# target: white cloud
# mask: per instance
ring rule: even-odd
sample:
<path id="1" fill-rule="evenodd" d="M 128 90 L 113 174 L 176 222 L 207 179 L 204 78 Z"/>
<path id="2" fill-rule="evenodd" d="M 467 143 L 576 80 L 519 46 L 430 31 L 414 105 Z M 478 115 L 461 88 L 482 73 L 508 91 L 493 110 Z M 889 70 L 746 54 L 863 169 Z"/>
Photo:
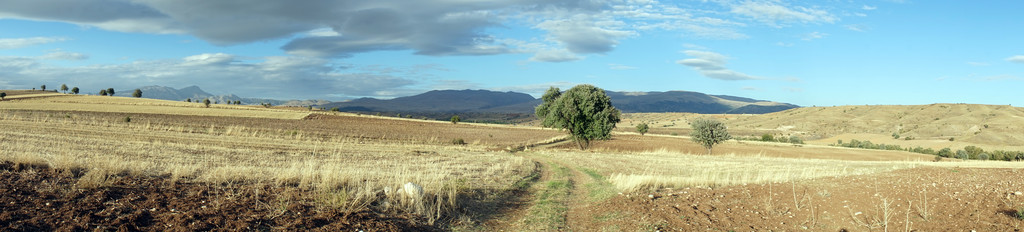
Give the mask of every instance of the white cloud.
<path id="1" fill-rule="evenodd" d="M 177 87 L 195 85 L 221 93 L 233 93 L 245 96 L 287 99 L 299 98 L 312 99 L 321 99 L 328 95 L 344 99 L 358 97 L 395 97 L 382 94 L 395 93 L 408 93 L 414 85 L 431 79 L 419 71 L 398 72 L 394 75 L 390 73 L 370 71 L 341 69 L 338 64 L 326 59 L 306 57 L 280 56 L 249 58 L 242 62 L 234 54 L 212 53 L 185 57 L 180 59 L 142 60 L 119 64 L 68 67 L 48 65 L 39 61 L 48 57 L 0 57 L 0 76 L 4 77 L 6 86 L 0 86 L 0 89 L 21 88 L 30 88 L 41 83 L 66 83 L 70 86 L 79 86 L 85 90 L 112 87 L 117 89 L 136 88 L 141 86 L 158 85 Z M 418 69 L 418 67 L 395 67 L 394 70 Z"/>
<path id="2" fill-rule="evenodd" d="M 803 35 L 801 39 L 807 41 L 824 38 L 825 37 L 829 35 L 827 33 L 817 32 L 812 32 L 804 35 Z"/>
<path id="3" fill-rule="evenodd" d="M 51 60 L 84 60 L 89 58 L 89 56 L 85 54 L 72 52 L 67 52 L 59 50 L 54 51 L 39 57 L 40 59 Z"/>
<path id="4" fill-rule="evenodd" d="M 576 15 L 569 19 L 549 20 L 537 24 L 536 28 L 544 30 L 549 32 L 550 40 L 556 41 L 562 45 L 569 51 L 578 54 L 599 53 L 605 53 L 612 50 L 618 43 L 619 39 L 632 35 L 634 32 L 615 29 L 622 22 L 612 21 L 601 22 L 587 15 Z M 598 25 L 602 23 L 606 25 Z"/>
<path id="5" fill-rule="evenodd" d="M 9 49 L 14 49 L 27 47 L 37 45 L 49 43 L 59 42 L 68 40 L 67 38 L 57 37 L 33 37 L 29 38 L 0 38 L 0 50 Z"/>
<path id="6" fill-rule="evenodd" d="M 860 32 L 864 32 L 868 30 L 868 28 L 866 25 L 858 24 L 852 24 L 843 26 L 849 30 Z"/>
<path id="7" fill-rule="evenodd" d="M 609 69 L 616 70 L 630 70 L 637 69 L 637 67 L 630 66 L 621 64 L 617 64 L 611 63 L 613 64 L 608 64 L 609 68 Z"/>
<path id="8" fill-rule="evenodd" d="M 558 50 L 544 50 L 536 52 L 534 56 L 529 59 L 529 61 L 540 62 L 568 62 L 573 61 L 580 60 L 584 58 L 566 50 L 562 49 Z"/>
<path id="9" fill-rule="evenodd" d="M 1024 55 L 1016 55 L 1008 58 L 1006 58 L 1006 61 L 1017 63 L 1021 63 L 1024 64 Z"/>
<path id="10" fill-rule="evenodd" d="M 728 57 L 717 53 L 707 51 L 687 50 L 684 53 L 695 58 L 684 59 L 677 61 L 677 63 L 694 68 L 696 70 L 703 76 L 715 79 L 724 80 L 747 80 L 762 79 L 753 76 L 727 69 L 725 66 Z"/>
<path id="11" fill-rule="evenodd" d="M 875 6 L 863 5 L 862 8 L 864 10 L 875 10 L 878 8 Z"/>
<path id="12" fill-rule="evenodd" d="M 788 7 L 777 1 L 755 1 L 749 0 L 731 6 L 732 13 L 748 17 L 774 27 L 783 27 L 785 23 L 832 23 L 839 20 L 839 18 L 824 10 L 799 6 L 795 7 Z"/>

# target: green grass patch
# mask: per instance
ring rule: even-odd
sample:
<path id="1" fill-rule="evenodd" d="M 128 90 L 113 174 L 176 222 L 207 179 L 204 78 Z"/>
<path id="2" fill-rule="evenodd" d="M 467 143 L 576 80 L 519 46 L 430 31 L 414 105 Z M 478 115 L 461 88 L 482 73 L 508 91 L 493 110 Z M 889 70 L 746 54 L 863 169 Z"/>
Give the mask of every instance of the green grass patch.
<path id="1" fill-rule="evenodd" d="M 535 200 L 532 207 L 528 210 L 528 215 L 524 218 L 526 231 L 553 231 L 565 229 L 568 206 L 569 194 L 572 187 L 572 183 L 569 179 L 570 169 L 553 163 L 547 163 L 552 170 L 553 175 L 550 180 L 543 182 L 540 186 L 544 189 L 539 189 Z"/>
<path id="2" fill-rule="evenodd" d="M 605 177 L 601 175 L 595 170 L 591 169 L 584 168 L 580 170 L 587 175 L 592 178 L 593 182 L 586 184 L 584 188 L 587 188 L 589 193 L 588 200 L 592 202 L 596 202 L 603 201 L 615 196 L 618 192 L 612 184 Z"/>

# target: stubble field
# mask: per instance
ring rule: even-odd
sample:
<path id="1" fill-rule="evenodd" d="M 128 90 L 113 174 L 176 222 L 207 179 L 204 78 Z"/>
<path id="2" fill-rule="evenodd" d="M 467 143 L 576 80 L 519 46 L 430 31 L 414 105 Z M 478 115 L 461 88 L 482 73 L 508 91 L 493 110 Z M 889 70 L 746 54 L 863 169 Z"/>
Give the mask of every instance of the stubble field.
<path id="1" fill-rule="evenodd" d="M 129 98 L 50 94 L 0 102 L 0 175 L 3 179 L 0 220 L 4 230 L 120 229 L 131 230 L 318 230 L 359 229 L 371 231 L 416 230 L 573 230 L 577 231 L 708 230 L 864 230 L 941 228 L 1020 229 L 1015 209 L 1024 206 L 1024 197 L 1013 194 L 1024 187 L 1019 177 L 1020 162 L 930 162 L 933 157 L 912 153 L 741 141 L 722 144 L 712 156 L 683 136 L 617 134 L 609 141 L 596 142 L 591 151 L 579 151 L 561 140 L 565 132 L 532 127 L 440 122 L 291 109 L 217 105 L 206 108 L 200 104 Z M 406 183 L 414 183 L 424 189 L 422 194 L 408 194 Z M 451 144 L 461 138 L 466 145 Z M 917 209 L 923 204 L 931 205 L 927 210 Z"/>

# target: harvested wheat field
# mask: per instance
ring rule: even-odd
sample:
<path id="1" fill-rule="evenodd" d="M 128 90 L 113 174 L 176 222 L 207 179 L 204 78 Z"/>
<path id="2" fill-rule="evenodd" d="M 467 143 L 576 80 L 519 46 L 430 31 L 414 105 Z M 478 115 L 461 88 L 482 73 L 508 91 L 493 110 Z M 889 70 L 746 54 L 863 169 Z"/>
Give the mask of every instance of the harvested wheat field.
<path id="1" fill-rule="evenodd" d="M 1024 206 L 1024 182 L 1020 178 L 1020 162 L 934 160 L 934 156 L 900 151 L 867 150 L 806 144 L 730 141 L 716 147 L 711 155 L 688 137 L 617 132 L 611 140 L 594 142 L 591 150 L 581 151 L 560 131 L 535 127 L 442 122 L 255 106 L 214 105 L 117 97 L 81 96 L 46 93 L 0 103 L 0 179 L 0 230 L 187 230 L 236 230 L 493 231 L 732 231 L 796 230 L 821 231 L 946 230 L 1011 231 L 1021 229 L 1017 214 Z"/>

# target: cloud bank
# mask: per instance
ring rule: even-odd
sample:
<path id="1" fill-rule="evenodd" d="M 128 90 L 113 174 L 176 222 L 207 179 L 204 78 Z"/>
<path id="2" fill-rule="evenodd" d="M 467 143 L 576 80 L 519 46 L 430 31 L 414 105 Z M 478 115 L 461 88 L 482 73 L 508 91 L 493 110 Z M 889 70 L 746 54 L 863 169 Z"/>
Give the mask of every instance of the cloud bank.
<path id="1" fill-rule="evenodd" d="M 728 57 L 721 54 L 707 51 L 687 50 L 684 53 L 695 58 L 684 59 L 677 61 L 677 63 L 694 68 L 696 70 L 703 76 L 710 78 L 722 80 L 749 80 L 762 79 L 757 77 L 734 71 L 725 67 L 726 61 Z"/>

